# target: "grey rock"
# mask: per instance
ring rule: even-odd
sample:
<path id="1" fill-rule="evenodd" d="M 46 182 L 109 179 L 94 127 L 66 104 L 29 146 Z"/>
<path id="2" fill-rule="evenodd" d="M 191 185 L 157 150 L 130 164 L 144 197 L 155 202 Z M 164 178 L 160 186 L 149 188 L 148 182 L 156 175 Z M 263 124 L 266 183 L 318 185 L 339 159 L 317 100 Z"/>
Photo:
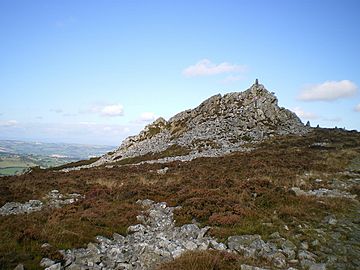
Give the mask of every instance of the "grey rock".
<path id="1" fill-rule="evenodd" d="M 316 263 L 318 264 L 314 264 L 310 265 L 309 270 L 326 270 L 327 268 L 326 269 L 326 264 L 322 263 Z"/>
<path id="2" fill-rule="evenodd" d="M 141 232 L 146 230 L 144 229 L 146 229 L 144 225 L 140 224 L 136 224 L 138 225 L 133 225 L 128 227 L 127 231 L 128 233 Z"/>
<path id="3" fill-rule="evenodd" d="M 276 253 L 272 256 L 272 261 L 273 265 L 277 268 L 284 268 L 286 265 L 286 258 L 283 253 L 278 252 Z"/>
<path id="4" fill-rule="evenodd" d="M 280 234 L 278 233 L 280 232 L 276 232 L 272 233 L 269 237 L 273 239 L 281 238 Z"/>
<path id="5" fill-rule="evenodd" d="M 63 195 L 57 190 L 53 190 L 45 196 L 45 202 L 38 200 L 30 200 L 24 203 L 13 202 L 9 202 L 4 205 L 0 208 L 0 216 L 23 214 L 39 211 L 46 207 L 58 208 L 64 205 L 73 203 L 85 197 L 76 193 Z"/>
<path id="6" fill-rule="evenodd" d="M 59 263 L 55 263 L 57 264 L 54 264 L 44 269 L 47 270 L 61 270 L 61 264 Z"/>
<path id="7" fill-rule="evenodd" d="M 16 270 L 24 270 L 24 265 L 23 264 L 19 264 L 13 269 Z"/>
<path id="8" fill-rule="evenodd" d="M 318 257 L 314 254 L 308 251 L 304 250 L 299 250 L 298 255 L 298 257 L 300 260 L 305 259 L 313 261 L 315 261 L 315 258 Z"/>
<path id="9" fill-rule="evenodd" d="M 164 167 L 166 168 L 159 169 L 155 172 L 157 172 L 157 174 L 163 175 L 161 174 L 166 174 L 169 169 L 168 167 Z"/>
<path id="10" fill-rule="evenodd" d="M 331 225 L 335 225 L 337 224 L 337 220 L 332 216 L 328 216 L 324 218 L 324 223 L 330 224 Z"/>
<path id="11" fill-rule="evenodd" d="M 40 266 L 45 267 L 43 268 L 49 267 L 55 264 L 56 263 L 52 260 L 48 258 L 42 258 L 42 260 L 40 262 Z"/>
<path id="12" fill-rule="evenodd" d="M 302 243 L 300 244 L 302 249 L 307 250 L 308 250 L 309 246 L 307 242 L 305 240 L 304 242 L 300 242 Z"/>
<path id="13" fill-rule="evenodd" d="M 241 267 L 241 270 L 268 270 L 268 268 L 262 268 L 248 265 L 244 264 L 243 264 L 239 267 Z"/>
<path id="14" fill-rule="evenodd" d="M 47 243 L 45 243 L 41 245 L 41 248 L 45 249 L 48 248 L 52 247 L 51 244 Z"/>

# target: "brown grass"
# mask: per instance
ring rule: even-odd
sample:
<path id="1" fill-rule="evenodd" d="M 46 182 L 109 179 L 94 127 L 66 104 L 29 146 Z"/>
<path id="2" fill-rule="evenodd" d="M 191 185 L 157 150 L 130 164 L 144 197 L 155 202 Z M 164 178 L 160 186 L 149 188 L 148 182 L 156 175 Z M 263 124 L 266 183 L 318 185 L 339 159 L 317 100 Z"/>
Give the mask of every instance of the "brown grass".
<path id="1" fill-rule="evenodd" d="M 232 253 L 215 251 L 196 251 L 192 252 L 187 252 L 182 255 L 178 258 L 173 261 L 164 264 L 160 266 L 157 270 L 232 270 L 241 269 L 241 264 L 246 263 L 254 263 L 252 260 L 246 259 L 238 255 Z"/>
<path id="2" fill-rule="evenodd" d="M 228 156 L 216 158 L 201 158 L 188 162 L 174 162 L 166 164 L 144 164 L 140 166 L 123 166 L 110 168 L 100 167 L 66 173 L 48 170 L 39 170 L 25 175 L 0 178 L 0 206 L 8 201 L 26 201 L 30 199 L 40 199 L 52 189 L 57 189 L 64 193 L 77 192 L 86 195 L 86 199 L 76 204 L 67 206 L 61 209 L 26 215 L 0 217 L 0 269 L 10 269 L 20 262 L 24 263 L 28 269 L 38 269 L 38 264 L 44 252 L 40 247 L 42 243 L 48 242 L 54 246 L 53 256 L 57 256 L 55 250 L 84 245 L 89 242 L 98 234 L 109 236 L 114 232 L 125 233 L 126 227 L 137 222 L 135 218 L 140 209 L 135 203 L 137 199 L 149 198 L 158 201 L 165 201 L 171 205 L 181 205 L 183 209 L 176 211 L 175 217 L 178 225 L 191 222 L 194 218 L 203 225 L 211 225 L 211 235 L 224 240 L 230 235 L 248 233 L 259 233 L 265 238 L 270 234 L 276 231 L 292 236 L 298 224 L 315 224 L 332 212 L 346 212 L 350 204 L 348 200 L 322 200 L 322 202 L 310 197 L 297 197 L 287 189 L 295 184 L 302 178 L 308 188 L 316 187 L 310 177 L 303 177 L 306 172 L 312 175 L 327 175 L 328 179 L 347 169 L 353 160 L 360 156 L 360 137 L 358 133 L 345 132 L 338 130 L 323 130 L 319 129 L 303 137 L 295 136 L 277 137 L 257 145 L 255 150 L 249 153 L 234 153 Z M 214 259 L 212 255 L 205 253 L 198 255 L 200 260 L 214 262 L 207 269 L 237 269 L 235 268 L 221 268 L 223 264 L 232 266 L 232 260 Z M 328 147 L 310 147 L 315 142 L 328 142 Z M 180 265 L 190 265 L 193 255 L 188 255 Z M 168 166 L 168 172 L 163 175 L 156 174 L 156 170 Z M 289 226 L 290 231 L 281 231 L 285 224 Z M 174 268 L 178 269 L 204 269 L 206 268 Z M 354 187 L 353 193 L 358 193 L 358 188 Z"/>

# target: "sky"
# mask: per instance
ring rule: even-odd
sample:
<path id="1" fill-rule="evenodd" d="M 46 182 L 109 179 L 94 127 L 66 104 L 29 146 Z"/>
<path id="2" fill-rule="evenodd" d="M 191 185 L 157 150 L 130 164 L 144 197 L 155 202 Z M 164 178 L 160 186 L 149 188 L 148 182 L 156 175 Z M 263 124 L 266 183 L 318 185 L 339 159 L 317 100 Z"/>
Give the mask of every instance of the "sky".
<path id="1" fill-rule="evenodd" d="M 336 127 L 360 130 L 360 0 L 291 0 L 223 0 L 125 1 L 58 0 L 49 1 L 31 0 L 0 0 L 0 139 L 118 145 L 128 136 L 137 134 L 144 126 L 161 116 L 167 119 L 185 109 L 193 108 L 212 95 L 247 90 L 257 78 L 269 91 L 275 92 L 280 105 L 297 113 L 304 123 L 309 120 L 313 126 Z"/>

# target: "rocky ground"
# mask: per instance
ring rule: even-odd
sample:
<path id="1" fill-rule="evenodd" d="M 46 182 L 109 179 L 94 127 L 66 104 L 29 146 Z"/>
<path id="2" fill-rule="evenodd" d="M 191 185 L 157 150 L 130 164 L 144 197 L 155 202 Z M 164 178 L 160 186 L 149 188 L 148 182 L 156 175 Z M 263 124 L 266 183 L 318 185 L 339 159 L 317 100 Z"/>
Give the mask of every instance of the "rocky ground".
<path id="1" fill-rule="evenodd" d="M 304 136 L 290 136 L 276 137 L 248 146 L 252 151 L 231 153 L 220 157 L 197 158 L 190 161 L 176 161 L 164 163 L 143 163 L 129 166 L 118 163 L 65 173 L 54 170 L 36 170 L 21 176 L 0 178 L 0 203 L 2 214 L 0 218 L 0 269 L 37 269 L 41 268 L 60 269 L 154 269 L 167 270 L 198 269 L 359 269 L 359 250 L 360 138 L 358 133 L 341 130 L 314 129 Z"/>
<path id="2" fill-rule="evenodd" d="M 269 266 L 275 269 L 358 269 L 360 265 L 359 255 L 360 251 L 360 206 L 352 218 L 348 216 L 343 217 L 339 220 L 332 216 L 326 216 L 316 229 L 306 225 L 299 225 L 299 234 L 292 236 L 297 240 L 295 243 L 281 236 L 279 232 L 272 233 L 269 237 L 268 241 L 264 241 L 259 234 L 230 236 L 224 244 L 207 235 L 210 227 L 199 228 L 197 224 L 186 224 L 180 227 L 175 226 L 173 215 L 174 207 L 169 207 L 164 203 L 156 203 L 150 200 L 144 200 L 136 202 L 145 208 L 142 214 L 136 217 L 141 223 L 128 227 L 128 236 L 123 236 L 114 232 L 112 239 L 101 236 L 96 236 L 96 243 L 89 243 L 86 248 L 59 251 L 63 256 L 62 262 L 56 262 L 48 258 L 43 258 L 39 264 L 49 270 L 62 269 L 87 269 L 91 270 L 102 269 L 134 269 L 143 270 L 154 269 L 163 263 L 173 260 L 181 256 L 185 251 L 206 250 L 215 250 L 239 254 L 244 257 L 257 260 L 262 259 L 266 262 L 264 267 Z M 257 269 L 254 265 L 238 264 L 240 269 Z M 311 242 L 303 240 L 305 234 L 312 234 Z M 321 197 L 323 195 L 313 195 Z"/>

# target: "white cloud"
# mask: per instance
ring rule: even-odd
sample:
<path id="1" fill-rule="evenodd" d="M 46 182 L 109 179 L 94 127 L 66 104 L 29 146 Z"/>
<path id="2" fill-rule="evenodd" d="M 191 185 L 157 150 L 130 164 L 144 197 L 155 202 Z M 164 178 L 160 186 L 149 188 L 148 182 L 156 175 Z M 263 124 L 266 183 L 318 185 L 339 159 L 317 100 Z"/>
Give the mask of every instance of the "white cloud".
<path id="1" fill-rule="evenodd" d="M 10 120 L 5 123 L 9 126 L 15 126 L 19 123 L 18 122 L 17 120 Z"/>
<path id="2" fill-rule="evenodd" d="M 304 101 L 330 101 L 348 97 L 355 95 L 357 92 L 358 88 L 356 84 L 348 80 L 344 80 L 340 81 L 327 81 L 323 83 L 309 86 L 303 89 L 298 98 Z"/>
<path id="3" fill-rule="evenodd" d="M 122 116 L 124 113 L 123 106 L 119 104 L 115 104 L 113 105 L 108 105 L 103 107 L 100 112 L 102 116 Z"/>
<path id="4" fill-rule="evenodd" d="M 155 120 L 156 118 L 156 117 L 155 113 L 151 112 L 145 112 L 141 114 L 139 118 L 138 117 L 139 122 L 151 122 Z"/>
<path id="5" fill-rule="evenodd" d="M 360 112 L 360 102 L 354 109 L 356 112 Z"/>
<path id="6" fill-rule="evenodd" d="M 319 117 L 319 116 L 313 113 L 304 111 L 303 109 L 299 107 L 296 107 L 291 110 L 296 113 L 297 116 L 303 119 L 318 119 Z"/>
<path id="7" fill-rule="evenodd" d="M 2 121 L 0 122 L 0 126 L 7 127 L 13 127 L 18 125 L 18 121 L 14 120 L 9 120 L 7 121 Z"/>
<path id="8" fill-rule="evenodd" d="M 195 64 L 188 67 L 183 70 L 183 75 L 190 77 L 215 75 L 225 73 L 239 73 L 243 72 L 247 69 L 244 65 L 240 65 L 232 64 L 225 62 L 219 64 L 215 64 L 210 61 L 211 60 L 206 59 L 202 59 Z"/>
<path id="9" fill-rule="evenodd" d="M 96 113 L 102 116 L 108 117 L 123 116 L 124 114 L 124 110 L 122 105 L 120 104 L 111 104 L 109 105 L 101 105 L 103 106 L 96 105 L 90 108 L 90 110 L 82 111 L 83 112 L 87 112 Z"/>

